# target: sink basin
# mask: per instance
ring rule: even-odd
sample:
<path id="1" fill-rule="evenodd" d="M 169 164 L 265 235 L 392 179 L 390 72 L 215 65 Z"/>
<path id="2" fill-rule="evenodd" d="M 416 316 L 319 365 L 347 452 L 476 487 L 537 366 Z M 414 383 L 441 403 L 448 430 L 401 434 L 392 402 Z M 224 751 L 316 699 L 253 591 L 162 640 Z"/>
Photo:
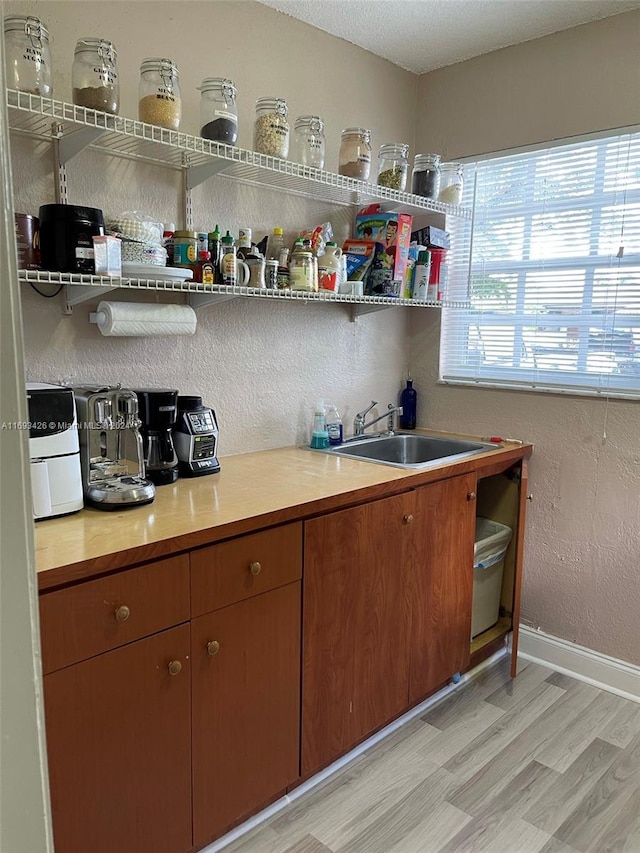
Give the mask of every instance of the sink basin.
<path id="1" fill-rule="evenodd" d="M 363 437 L 325 451 L 336 455 L 410 469 L 421 469 L 436 465 L 443 461 L 452 462 L 501 446 L 499 444 L 417 434 L 396 433 L 390 436 Z"/>

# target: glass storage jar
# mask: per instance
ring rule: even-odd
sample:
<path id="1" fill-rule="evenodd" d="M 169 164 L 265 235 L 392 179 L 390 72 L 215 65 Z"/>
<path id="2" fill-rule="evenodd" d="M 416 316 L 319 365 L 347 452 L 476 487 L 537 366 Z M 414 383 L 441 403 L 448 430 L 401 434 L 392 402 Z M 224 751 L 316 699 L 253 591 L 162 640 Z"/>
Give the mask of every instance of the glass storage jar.
<path id="1" fill-rule="evenodd" d="M 294 127 L 294 148 L 293 159 L 303 165 L 323 169 L 325 161 L 325 146 L 324 123 L 322 117 L 310 115 L 305 115 L 297 117 Z"/>
<path id="2" fill-rule="evenodd" d="M 446 204 L 455 205 L 461 204 L 464 183 L 463 170 L 463 165 L 456 162 L 449 162 L 441 164 L 441 176 L 438 200 Z"/>
<path id="3" fill-rule="evenodd" d="M 78 40 L 75 48 L 72 75 L 73 101 L 76 105 L 115 114 L 119 112 L 119 85 L 117 67 L 117 51 L 112 42 L 98 38 L 87 37 Z"/>
<path id="4" fill-rule="evenodd" d="M 382 144 L 379 153 L 377 184 L 398 191 L 405 191 L 408 168 L 408 155 L 409 145 L 400 143 Z"/>
<path id="5" fill-rule="evenodd" d="M 412 174 L 412 193 L 426 198 L 437 199 L 438 197 L 440 185 L 440 155 L 436 154 L 419 154 L 415 156 Z"/>
<path id="6" fill-rule="evenodd" d="M 254 150 L 265 155 L 286 159 L 289 149 L 289 136 L 288 107 L 286 101 L 280 98 L 264 97 L 256 100 L 256 116 L 254 126 Z"/>
<path id="7" fill-rule="evenodd" d="M 291 290 L 313 291 L 317 291 L 317 282 L 314 272 L 314 255 L 310 252 L 297 250 L 292 253 L 289 263 L 289 286 Z"/>
<path id="8" fill-rule="evenodd" d="M 360 128 L 347 128 L 342 131 L 339 155 L 339 166 L 338 171 L 341 175 L 365 181 L 369 179 L 371 163 L 371 130 Z"/>
<path id="9" fill-rule="evenodd" d="M 200 106 L 201 136 L 207 139 L 233 145 L 237 142 L 238 124 L 236 98 L 237 90 L 233 81 L 225 78 L 205 78 L 199 88 L 201 95 Z"/>
<path id="10" fill-rule="evenodd" d="M 163 58 L 145 58 L 142 63 L 140 69 L 139 100 L 139 117 L 141 121 L 175 130 L 179 128 L 181 118 L 182 104 L 178 70 L 176 65 L 172 60 Z"/>
<path id="11" fill-rule="evenodd" d="M 52 93 L 52 80 L 51 57 L 48 30 L 38 18 L 30 16 L 9 16 L 4 19 L 6 85 L 10 88 L 36 95 L 50 97 Z"/>

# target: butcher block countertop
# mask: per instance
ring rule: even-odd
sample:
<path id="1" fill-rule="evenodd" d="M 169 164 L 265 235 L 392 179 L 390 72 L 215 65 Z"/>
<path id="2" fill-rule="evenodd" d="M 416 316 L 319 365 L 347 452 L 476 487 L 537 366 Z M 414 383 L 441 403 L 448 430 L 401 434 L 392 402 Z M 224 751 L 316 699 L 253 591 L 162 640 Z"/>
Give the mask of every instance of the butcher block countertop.
<path id="1" fill-rule="evenodd" d="M 256 452 L 221 458 L 221 473 L 196 478 L 180 479 L 174 484 L 159 487 L 152 504 L 108 512 L 88 507 L 70 516 L 35 523 L 36 566 L 40 590 L 50 589 L 146 561 L 167 556 L 244 533 L 346 507 L 368 500 L 399 493 L 419 485 L 477 470 L 479 477 L 498 473 L 531 454 L 532 445 L 505 441 L 504 446 L 454 463 L 445 463 L 423 471 L 407 470 L 294 447 Z"/>

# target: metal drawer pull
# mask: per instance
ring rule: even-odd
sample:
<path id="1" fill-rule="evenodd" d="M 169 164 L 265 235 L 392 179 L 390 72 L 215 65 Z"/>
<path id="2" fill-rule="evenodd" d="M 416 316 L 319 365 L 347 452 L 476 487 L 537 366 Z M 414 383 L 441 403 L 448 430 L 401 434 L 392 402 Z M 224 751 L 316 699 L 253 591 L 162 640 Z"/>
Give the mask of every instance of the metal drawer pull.
<path id="1" fill-rule="evenodd" d="M 115 617 L 117 621 L 122 622 L 126 621 L 130 615 L 130 610 L 127 606 L 123 605 L 118 607 L 115 611 Z"/>
<path id="2" fill-rule="evenodd" d="M 169 663 L 168 668 L 169 674 L 172 676 L 178 675 L 182 669 L 182 664 L 179 660 L 174 660 Z"/>
<path id="3" fill-rule="evenodd" d="M 214 640 L 207 643 L 207 651 L 210 656 L 216 656 L 220 650 L 220 643 Z"/>
<path id="4" fill-rule="evenodd" d="M 471 491 L 467 493 L 467 500 L 470 501 L 475 500 L 476 496 L 476 492 L 475 491 Z"/>
<path id="5" fill-rule="evenodd" d="M 256 576 L 260 574 L 262 567 L 260 562 L 254 561 L 249 564 L 249 569 L 252 575 Z"/>
<path id="6" fill-rule="evenodd" d="M 403 516 L 403 524 L 407 525 L 413 523 L 415 517 L 411 514 L 407 514 Z"/>

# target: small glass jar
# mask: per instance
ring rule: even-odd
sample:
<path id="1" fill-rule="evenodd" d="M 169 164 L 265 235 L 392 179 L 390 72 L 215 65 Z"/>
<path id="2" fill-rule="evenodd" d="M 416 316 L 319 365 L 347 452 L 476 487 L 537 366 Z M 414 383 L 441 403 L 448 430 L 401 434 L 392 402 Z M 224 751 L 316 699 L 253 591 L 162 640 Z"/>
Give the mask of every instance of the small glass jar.
<path id="1" fill-rule="evenodd" d="M 4 19 L 6 85 L 10 88 L 36 95 L 52 97 L 52 79 L 51 56 L 48 30 L 38 18 L 30 16 L 9 16 Z"/>
<path id="2" fill-rule="evenodd" d="M 173 267 L 190 267 L 197 262 L 198 254 L 198 236 L 197 232 L 188 230 L 178 230 L 174 232 L 173 245 Z"/>
<path id="3" fill-rule="evenodd" d="M 379 151 L 378 171 L 377 184 L 401 192 L 405 190 L 408 170 L 408 155 L 409 145 L 400 143 L 382 144 Z"/>
<path id="4" fill-rule="evenodd" d="M 347 128 L 342 131 L 339 155 L 339 174 L 365 181 L 369 179 L 371 164 L 371 130 L 360 128 Z"/>
<path id="5" fill-rule="evenodd" d="M 292 254 L 289 264 L 289 286 L 291 290 L 316 291 L 317 287 L 316 279 L 314 273 L 314 257 L 312 253 L 298 250 Z"/>
<path id="6" fill-rule="evenodd" d="M 72 75 L 73 103 L 86 108 L 117 114 L 119 107 L 119 85 L 117 67 L 117 51 L 112 42 L 98 38 L 87 37 L 78 40 L 75 48 Z"/>
<path id="7" fill-rule="evenodd" d="M 139 100 L 139 119 L 144 122 L 175 130 L 179 128 L 181 118 L 182 104 L 178 70 L 176 65 L 172 60 L 163 58 L 145 58 L 142 63 L 140 69 Z"/>
<path id="8" fill-rule="evenodd" d="M 463 185 L 464 187 L 463 165 L 456 162 L 448 162 L 441 165 L 441 173 L 440 188 L 438 196 L 438 200 L 443 203 L 451 205 L 460 205 L 462 201 Z"/>
<path id="9" fill-rule="evenodd" d="M 288 119 L 288 107 L 286 101 L 279 98 L 263 97 L 256 100 L 256 116 L 254 126 L 254 150 L 260 154 L 286 159 L 289 149 L 289 137 L 290 129 Z"/>
<path id="10" fill-rule="evenodd" d="M 238 131 L 238 122 L 236 100 L 237 91 L 234 82 L 225 78 L 205 78 L 199 88 L 201 95 L 200 106 L 201 136 L 207 139 L 232 145 L 236 144 Z"/>
<path id="11" fill-rule="evenodd" d="M 415 156 L 412 174 L 412 193 L 426 198 L 437 199 L 440 187 L 440 155 L 436 154 L 420 154 Z"/>
<path id="12" fill-rule="evenodd" d="M 324 168 L 325 158 L 325 146 L 324 121 L 320 116 L 305 115 L 297 117 L 294 127 L 294 150 L 293 159 L 303 165 L 320 169 Z"/>

